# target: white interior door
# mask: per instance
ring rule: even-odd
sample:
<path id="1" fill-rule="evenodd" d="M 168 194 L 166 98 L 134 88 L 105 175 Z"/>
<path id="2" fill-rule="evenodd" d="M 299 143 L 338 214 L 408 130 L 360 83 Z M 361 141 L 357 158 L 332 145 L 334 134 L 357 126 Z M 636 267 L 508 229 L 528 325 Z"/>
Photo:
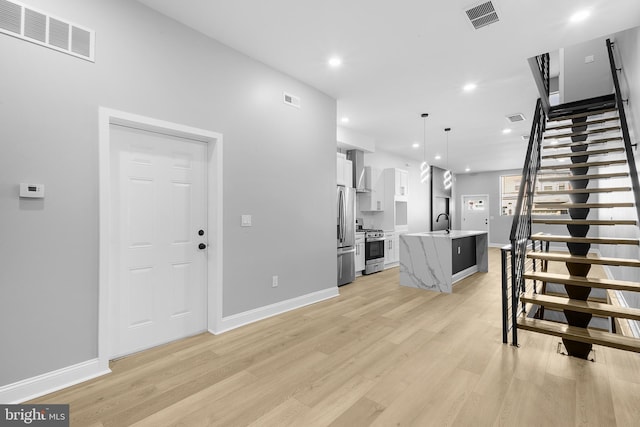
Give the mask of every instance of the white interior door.
<path id="1" fill-rule="evenodd" d="M 206 330 L 207 320 L 207 273 L 206 174 L 207 148 L 205 143 L 111 124 L 111 244 L 110 329 L 112 358 L 132 353 Z"/>
<path id="2" fill-rule="evenodd" d="M 489 217 L 490 213 L 489 204 L 489 195 L 462 195 L 462 217 L 461 226 L 462 230 L 468 230 L 489 231 Z"/>

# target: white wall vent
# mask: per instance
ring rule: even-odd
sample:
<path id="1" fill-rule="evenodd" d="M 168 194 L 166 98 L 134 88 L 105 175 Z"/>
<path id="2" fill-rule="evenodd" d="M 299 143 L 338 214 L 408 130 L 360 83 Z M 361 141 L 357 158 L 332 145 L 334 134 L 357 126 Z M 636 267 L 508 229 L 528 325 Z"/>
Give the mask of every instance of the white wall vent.
<path id="1" fill-rule="evenodd" d="M 6 0 L 0 0 L 0 32 L 9 35 L 50 48 L 85 60 L 94 61 L 94 50 L 95 32 L 91 30 L 62 19 L 32 8 L 19 2 Z"/>
<path id="2" fill-rule="evenodd" d="M 466 14 L 474 28 L 477 29 L 481 28 L 499 21 L 499 18 L 496 10 L 492 2 L 488 1 L 476 5 L 464 11 Z"/>
<path id="3" fill-rule="evenodd" d="M 520 122 L 525 120 L 525 116 L 521 113 L 513 113 L 515 114 L 510 114 L 506 116 L 507 120 L 512 123 L 515 123 Z"/>
<path id="4" fill-rule="evenodd" d="M 300 97 L 290 94 L 286 92 L 283 92 L 283 100 L 285 104 L 298 108 L 300 108 L 301 102 Z"/>

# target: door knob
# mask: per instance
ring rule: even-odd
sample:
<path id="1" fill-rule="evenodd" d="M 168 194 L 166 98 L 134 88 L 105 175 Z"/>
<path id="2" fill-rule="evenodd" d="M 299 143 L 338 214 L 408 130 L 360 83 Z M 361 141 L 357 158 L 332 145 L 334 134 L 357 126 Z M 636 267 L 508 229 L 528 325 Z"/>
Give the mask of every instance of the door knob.
<path id="1" fill-rule="evenodd" d="M 204 230 L 200 229 L 198 232 L 199 237 L 200 236 L 203 236 L 204 234 Z"/>
<path id="2" fill-rule="evenodd" d="M 206 244 L 202 243 L 201 242 L 198 246 L 199 249 L 202 250 L 206 248 L 207 247 Z"/>

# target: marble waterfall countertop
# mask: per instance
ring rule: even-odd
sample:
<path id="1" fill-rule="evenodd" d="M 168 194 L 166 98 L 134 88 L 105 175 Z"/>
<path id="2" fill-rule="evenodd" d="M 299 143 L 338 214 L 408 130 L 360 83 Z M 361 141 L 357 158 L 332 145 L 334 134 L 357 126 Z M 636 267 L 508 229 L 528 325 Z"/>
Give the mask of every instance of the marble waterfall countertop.
<path id="1" fill-rule="evenodd" d="M 459 230 L 451 230 L 449 234 L 443 231 L 404 234 L 400 235 L 400 285 L 448 293 L 452 293 L 452 284 L 478 271 L 488 271 L 488 235 L 486 231 Z M 454 264 L 458 263 L 453 257 L 469 255 L 473 256 L 473 248 L 468 247 L 475 244 L 475 259 L 471 260 L 472 265 L 454 274 Z M 467 239 L 473 237 L 476 239 Z"/>

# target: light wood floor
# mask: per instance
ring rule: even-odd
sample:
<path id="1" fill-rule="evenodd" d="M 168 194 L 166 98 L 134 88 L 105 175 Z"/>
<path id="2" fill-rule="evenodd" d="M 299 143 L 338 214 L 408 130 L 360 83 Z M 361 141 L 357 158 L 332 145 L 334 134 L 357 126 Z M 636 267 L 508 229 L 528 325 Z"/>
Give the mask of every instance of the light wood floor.
<path id="1" fill-rule="evenodd" d="M 204 426 L 209 425 L 232 426 L 439 426 L 448 425 L 471 426 L 499 425 L 510 426 L 640 426 L 640 356 L 597 346 L 595 363 L 557 354 L 557 338 L 520 331 L 520 349 L 501 343 L 501 327 L 499 250 L 490 250 L 490 273 L 479 273 L 455 285 L 453 294 L 441 294 L 398 286 L 398 268 L 362 278 L 340 289 L 340 297 L 215 336 L 203 334 L 112 362 L 114 373 L 36 400 L 40 403 L 70 403 L 71 426 Z"/>

